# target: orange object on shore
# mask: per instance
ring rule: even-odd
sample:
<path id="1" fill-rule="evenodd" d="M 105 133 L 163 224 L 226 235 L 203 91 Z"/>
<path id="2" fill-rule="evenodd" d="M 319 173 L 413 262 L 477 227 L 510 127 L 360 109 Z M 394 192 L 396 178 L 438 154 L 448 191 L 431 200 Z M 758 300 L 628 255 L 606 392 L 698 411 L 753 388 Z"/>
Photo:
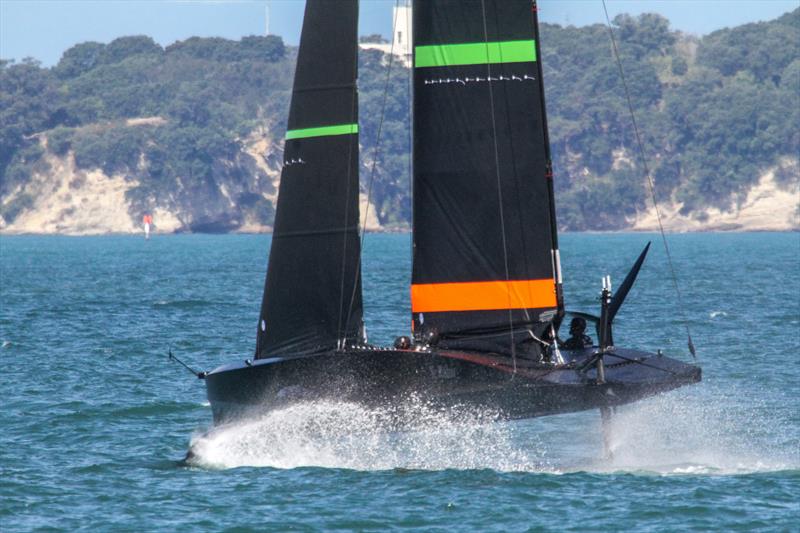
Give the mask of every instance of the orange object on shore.
<path id="1" fill-rule="evenodd" d="M 143 223 L 146 224 L 152 224 L 153 220 L 152 215 L 148 214 L 145 214 L 143 217 Z"/>

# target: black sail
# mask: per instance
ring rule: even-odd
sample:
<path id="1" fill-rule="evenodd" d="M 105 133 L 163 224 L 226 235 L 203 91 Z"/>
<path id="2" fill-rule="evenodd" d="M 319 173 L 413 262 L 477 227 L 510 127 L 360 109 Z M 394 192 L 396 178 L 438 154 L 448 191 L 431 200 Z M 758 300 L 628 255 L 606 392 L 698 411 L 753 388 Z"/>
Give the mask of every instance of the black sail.
<path id="1" fill-rule="evenodd" d="M 532 356 L 540 354 L 543 344 L 535 339 L 545 339 L 563 313 L 551 167 L 545 111 L 535 3 L 528 0 L 415 0 L 413 13 L 414 51 L 414 177 L 412 315 L 415 334 L 444 348 L 486 350 Z"/>
<path id="2" fill-rule="evenodd" d="M 335 350 L 341 341 L 360 341 L 362 334 L 362 302 L 360 278 L 358 138 L 357 88 L 357 0 L 307 0 L 286 135 L 284 158 L 270 255 L 258 329 L 256 357 L 317 353 Z"/>

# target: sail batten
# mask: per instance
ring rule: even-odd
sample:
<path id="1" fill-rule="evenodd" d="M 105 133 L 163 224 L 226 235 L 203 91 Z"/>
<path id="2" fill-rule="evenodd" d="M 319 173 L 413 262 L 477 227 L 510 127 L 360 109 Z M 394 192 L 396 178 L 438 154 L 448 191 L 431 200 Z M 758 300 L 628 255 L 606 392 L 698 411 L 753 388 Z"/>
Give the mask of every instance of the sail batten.
<path id="1" fill-rule="evenodd" d="M 362 311 L 358 199 L 359 189 L 358 157 L 359 153 L 357 90 L 357 34 L 358 0 L 307 0 L 284 147 L 284 157 L 271 248 L 257 336 L 256 358 L 278 355 L 298 355 L 329 352 L 348 342 L 360 342 L 363 324 Z"/>
<path id="2" fill-rule="evenodd" d="M 545 338 L 562 309 L 552 194 L 552 175 L 547 138 L 536 15 L 529 0 L 416 0 L 414 4 L 414 137 L 413 148 L 414 220 L 412 288 L 412 318 L 416 335 L 436 341 L 441 347 L 537 355 L 543 346 L 531 340 Z"/>

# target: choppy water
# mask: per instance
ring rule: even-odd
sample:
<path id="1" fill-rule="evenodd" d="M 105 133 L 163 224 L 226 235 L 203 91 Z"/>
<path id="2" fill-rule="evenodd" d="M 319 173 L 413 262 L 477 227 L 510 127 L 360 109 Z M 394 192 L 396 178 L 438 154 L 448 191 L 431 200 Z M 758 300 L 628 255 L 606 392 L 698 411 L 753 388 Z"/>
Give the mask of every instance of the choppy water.
<path id="1" fill-rule="evenodd" d="M 148 242 L 136 237 L 0 237 L 2 304 L 0 311 L 0 530 L 267 530 L 382 530 L 390 528 L 520 531 L 532 529 L 617 530 L 740 529 L 797 530 L 800 513 L 800 234 L 697 234 L 670 237 L 704 376 L 704 383 L 621 409 L 613 425 L 613 462 L 601 461 L 599 416 L 593 412 L 500 424 L 487 422 L 492 413 L 438 412 L 409 398 L 419 415 L 415 431 L 391 432 L 380 428 L 381 413 L 336 403 L 298 405 L 204 439 L 211 418 L 202 383 L 166 358 L 167 346 L 196 367 L 206 369 L 251 355 L 269 236 L 157 236 Z M 686 357 L 685 337 L 661 245 L 657 240 L 638 282 L 617 320 L 617 342 Z M 408 327 L 408 235 L 370 235 L 365 250 L 365 303 L 370 340 L 387 342 Z M 608 272 L 619 282 L 650 235 L 562 235 L 567 307 L 594 312 L 601 276 Z M 177 462 L 194 439 L 203 467 L 181 467 Z"/>

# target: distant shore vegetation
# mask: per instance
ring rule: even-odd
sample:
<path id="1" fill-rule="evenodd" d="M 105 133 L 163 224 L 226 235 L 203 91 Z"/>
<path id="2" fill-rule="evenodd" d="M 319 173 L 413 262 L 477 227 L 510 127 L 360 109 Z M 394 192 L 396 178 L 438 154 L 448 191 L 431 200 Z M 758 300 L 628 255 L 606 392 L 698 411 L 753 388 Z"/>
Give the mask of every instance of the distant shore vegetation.
<path id="1" fill-rule="evenodd" d="M 54 68 L 43 68 L 35 59 L 0 60 L 0 197 L 19 189 L 35 173 L 47 173 L 47 153 L 60 157 L 72 153 L 76 167 L 129 176 L 138 184 L 128 192 L 132 215 L 159 206 L 174 210 L 196 208 L 206 192 L 224 187 L 239 191 L 234 208 L 270 226 L 275 212 L 264 191 L 241 185 L 252 166 L 241 163 L 244 141 L 257 133 L 279 144 L 284 134 L 296 52 L 275 36 L 251 36 L 235 41 L 218 38 L 191 38 L 163 48 L 147 36 L 128 36 L 107 43 L 85 42 L 68 49 Z M 655 14 L 615 17 L 614 24 L 626 77 L 659 200 L 682 203 L 685 215 L 712 206 L 725 210 L 734 208 L 767 168 L 777 168 L 776 181 L 789 184 L 798 182 L 797 158 L 800 151 L 800 8 L 775 20 L 720 30 L 700 38 L 671 30 L 667 19 Z M 566 27 L 544 23 L 541 35 L 550 138 L 554 156 L 558 218 L 564 230 L 623 230 L 633 214 L 646 208 L 648 193 L 626 100 L 605 25 Z M 409 175 L 409 72 L 399 61 L 393 61 L 377 162 L 375 148 L 381 116 L 388 59 L 378 50 L 361 50 L 359 77 L 363 183 L 365 189 L 375 167 L 372 197 L 380 223 L 387 227 L 408 227 L 411 215 Z M 18 193 L 11 202 L 1 202 L 0 213 L 7 223 L 33 204 L 30 197 Z M 380 42 L 380 35 L 361 38 L 366 42 Z"/>

